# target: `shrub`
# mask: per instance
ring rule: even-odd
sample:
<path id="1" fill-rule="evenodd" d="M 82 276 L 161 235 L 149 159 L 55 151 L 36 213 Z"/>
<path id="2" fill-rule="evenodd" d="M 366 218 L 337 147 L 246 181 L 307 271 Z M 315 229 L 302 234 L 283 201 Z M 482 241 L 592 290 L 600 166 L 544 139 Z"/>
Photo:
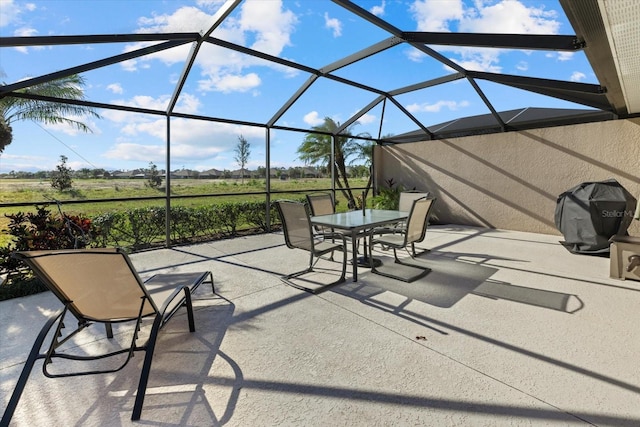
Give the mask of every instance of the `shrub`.
<path id="1" fill-rule="evenodd" d="M 165 227 L 165 208 L 161 207 L 150 207 L 148 208 L 138 208 L 129 210 L 125 212 L 125 216 L 128 221 L 130 234 L 127 236 L 131 242 L 131 247 L 133 251 L 150 247 L 153 242 L 159 236 L 164 235 Z"/>
<path id="2" fill-rule="evenodd" d="M 152 188 L 157 189 L 159 189 L 162 184 L 162 177 L 161 177 L 156 165 L 151 162 L 149 164 L 149 177 L 147 181 L 147 185 Z"/>
<path id="3" fill-rule="evenodd" d="M 91 219 L 82 216 L 68 215 L 61 213 L 54 215 L 44 206 L 37 206 L 37 213 L 18 213 L 14 215 L 4 215 L 10 219 L 8 230 L 14 241 L 5 247 L 0 247 L 0 273 L 8 273 L 8 279 L 0 287 L 0 300 L 27 295 L 45 290 L 44 286 L 36 278 L 32 277 L 29 270 L 17 260 L 10 257 L 11 253 L 18 250 L 54 249 L 93 247 L 121 247 L 134 251 L 144 249 L 164 243 L 166 207 L 152 207 L 136 208 L 118 212 L 105 212 Z M 174 244 L 209 239 L 237 236 L 239 230 L 248 228 L 265 232 L 270 228 L 266 222 L 264 201 L 231 202 L 193 207 L 172 206 L 170 213 L 171 233 L 170 239 Z M 270 208 L 270 226 L 274 226 L 281 221 L 273 204 Z M 299 201 L 306 200 L 302 196 Z"/>
<path id="4" fill-rule="evenodd" d="M 235 236 L 237 233 L 237 229 L 243 214 L 243 206 L 245 202 L 239 203 L 228 202 L 223 204 L 214 205 L 214 211 L 219 220 L 222 227 L 222 232 L 227 234 L 227 236 Z"/>
<path id="5" fill-rule="evenodd" d="M 0 292 L 0 301 L 6 296 L 18 294 L 23 295 L 35 293 L 46 289 L 38 280 L 33 277 L 31 271 L 22 262 L 11 257 L 11 253 L 18 251 L 83 248 L 88 246 L 92 242 L 92 237 L 100 234 L 90 219 L 82 216 L 60 214 L 54 215 L 44 206 L 36 206 L 36 213 L 19 213 L 4 216 L 9 219 L 8 229 L 3 231 L 8 232 L 14 240 L 4 247 L 0 247 L 0 273 L 8 275 L 2 284 Z"/>
<path id="6" fill-rule="evenodd" d="M 71 190 L 73 185 L 72 176 L 72 170 L 66 166 L 67 157 L 63 155 L 60 157 L 61 163 L 56 166 L 56 170 L 53 174 L 51 180 L 51 186 L 57 190 L 62 191 Z"/>
<path id="7" fill-rule="evenodd" d="M 395 181 L 391 178 L 385 181 L 387 185 L 386 187 L 380 187 L 379 194 L 372 198 L 372 203 L 375 209 L 380 209 L 397 210 L 399 205 L 399 200 L 400 194 L 405 188 L 401 185 L 396 185 Z"/>
<path id="8" fill-rule="evenodd" d="M 266 220 L 265 211 L 266 209 L 265 202 L 244 202 L 244 218 L 247 224 L 264 232 L 267 232 L 269 228 Z M 279 218 L 274 204 L 271 204 L 270 209 L 270 225 L 273 226 L 279 222 Z"/>

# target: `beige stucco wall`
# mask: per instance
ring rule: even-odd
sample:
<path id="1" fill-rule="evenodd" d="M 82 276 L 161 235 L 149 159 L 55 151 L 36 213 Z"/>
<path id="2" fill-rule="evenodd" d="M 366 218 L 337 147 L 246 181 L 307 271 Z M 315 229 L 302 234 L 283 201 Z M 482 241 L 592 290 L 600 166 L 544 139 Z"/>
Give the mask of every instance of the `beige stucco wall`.
<path id="1" fill-rule="evenodd" d="M 554 224 L 554 216 L 557 198 L 561 193 L 583 182 L 616 179 L 637 198 L 640 197 L 640 119 L 632 119 L 548 128 L 535 130 L 430 141 L 375 148 L 376 185 L 383 185 L 390 177 L 408 189 L 428 190 L 438 198 L 434 213 L 436 222 L 484 226 L 501 229 L 517 230 L 560 235 Z M 629 231 L 633 235 L 640 235 L 640 221 L 633 221 Z"/>

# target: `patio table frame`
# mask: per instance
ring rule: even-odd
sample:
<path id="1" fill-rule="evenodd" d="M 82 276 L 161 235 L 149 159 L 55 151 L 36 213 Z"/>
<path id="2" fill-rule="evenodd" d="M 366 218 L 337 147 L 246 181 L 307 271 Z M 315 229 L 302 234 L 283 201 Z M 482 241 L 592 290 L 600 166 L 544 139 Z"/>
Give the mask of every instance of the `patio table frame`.
<path id="1" fill-rule="evenodd" d="M 406 220 L 408 216 L 408 212 L 393 210 L 365 209 L 331 214 L 314 216 L 310 217 L 311 224 L 328 228 L 349 231 L 352 245 L 352 256 L 353 282 L 357 282 L 358 255 L 357 254 L 357 237 L 360 232 L 376 227 Z"/>

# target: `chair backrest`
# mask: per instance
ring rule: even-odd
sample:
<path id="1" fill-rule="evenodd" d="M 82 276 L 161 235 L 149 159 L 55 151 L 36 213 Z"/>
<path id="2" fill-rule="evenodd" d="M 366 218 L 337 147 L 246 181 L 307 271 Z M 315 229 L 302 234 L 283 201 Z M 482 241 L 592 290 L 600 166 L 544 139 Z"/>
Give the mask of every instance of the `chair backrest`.
<path id="1" fill-rule="evenodd" d="M 430 212 L 435 202 L 436 198 L 421 198 L 413 202 L 407 221 L 405 239 L 406 244 L 418 242 L 422 241 L 425 236 Z"/>
<path id="2" fill-rule="evenodd" d="M 311 215 L 315 216 L 320 215 L 333 214 L 335 211 L 335 205 L 333 201 L 332 195 L 329 193 L 318 193 L 316 194 L 307 194 L 306 196 L 310 209 Z"/>
<path id="3" fill-rule="evenodd" d="M 424 198 L 429 196 L 429 192 L 416 191 L 413 190 L 409 191 L 404 191 L 400 193 L 398 211 L 408 212 L 410 210 L 414 201 L 419 199 Z"/>
<path id="4" fill-rule="evenodd" d="M 67 307 L 70 312 L 79 320 L 93 320 L 103 322 L 130 320 L 157 313 L 157 309 L 150 297 L 126 253 L 116 249 L 70 249 L 15 252 L 14 257 L 26 263 L 41 280 Z"/>
<path id="5" fill-rule="evenodd" d="M 309 251 L 313 251 L 313 240 L 311 226 L 308 213 L 304 204 L 298 202 L 283 200 L 275 202 L 278 211 L 282 222 L 286 245 L 290 248 L 297 248 Z"/>

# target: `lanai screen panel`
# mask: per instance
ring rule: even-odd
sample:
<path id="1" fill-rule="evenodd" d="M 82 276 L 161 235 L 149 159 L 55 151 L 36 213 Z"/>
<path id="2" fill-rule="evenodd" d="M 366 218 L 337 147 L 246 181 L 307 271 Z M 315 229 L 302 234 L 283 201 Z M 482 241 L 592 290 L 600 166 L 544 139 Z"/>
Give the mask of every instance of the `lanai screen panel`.
<path id="1" fill-rule="evenodd" d="M 43 127 L 70 147 L 82 139 L 100 138 L 111 143 L 155 144 L 166 131 L 166 116 L 174 115 L 175 127 L 188 118 L 199 117 L 254 126 L 250 134 L 267 131 L 259 126 L 270 125 L 310 129 L 326 116 L 343 123 L 356 123 L 355 131 L 377 135 L 400 134 L 471 114 L 514 108 L 510 102 L 516 92 L 526 108 L 525 92 L 471 77 L 482 93 L 478 93 L 463 76 L 475 72 L 596 83 L 582 52 L 573 52 L 473 46 L 457 46 L 414 41 L 422 34 L 506 33 L 560 35 L 574 33 L 558 2 L 545 0 L 480 2 L 468 0 L 442 2 L 434 1 L 268 1 L 254 0 L 222 2 L 176 0 L 169 2 L 147 0 L 85 2 L 53 0 L 39 4 L 14 3 L 0 32 L 3 39 L 25 36 L 21 43 L 1 46 L 3 81 L 14 86 L 30 75 L 43 80 L 54 73 L 77 72 L 86 79 L 85 96 L 103 113 L 108 103 L 118 112 L 126 110 L 148 114 L 148 118 L 124 123 L 114 119 L 118 114 L 103 114 L 94 136 L 82 135 L 58 127 Z M 15 141 L 4 152 L 0 172 L 27 164 L 16 161 L 32 154 L 34 148 L 30 122 L 14 122 Z M 404 91 L 406 87 L 449 76 L 461 79 L 414 90 Z M 535 107 L 558 107 L 554 98 L 535 95 Z M 278 161 L 295 163 L 295 147 L 290 146 Z M 226 142 L 219 146 L 228 151 L 215 158 L 233 159 L 233 146 Z M 393 45 L 387 49 L 375 49 L 377 43 L 387 40 Z M 81 37 L 63 45 L 55 37 Z M 133 166 L 126 161 L 108 165 L 121 169 Z M 317 78 L 304 93 L 298 93 L 310 78 Z M 368 106 L 372 107 L 356 122 L 354 116 Z M 470 103 L 477 111 L 462 105 L 473 96 L 477 99 Z M 440 111 L 420 111 L 421 106 L 432 109 L 441 104 Z M 456 105 L 458 109 L 451 112 L 446 105 Z M 106 150 L 98 157 L 108 159 Z M 138 140 L 149 134 L 150 141 Z M 226 134 L 237 136 L 238 130 Z M 64 153 L 76 157 L 69 149 Z"/>

